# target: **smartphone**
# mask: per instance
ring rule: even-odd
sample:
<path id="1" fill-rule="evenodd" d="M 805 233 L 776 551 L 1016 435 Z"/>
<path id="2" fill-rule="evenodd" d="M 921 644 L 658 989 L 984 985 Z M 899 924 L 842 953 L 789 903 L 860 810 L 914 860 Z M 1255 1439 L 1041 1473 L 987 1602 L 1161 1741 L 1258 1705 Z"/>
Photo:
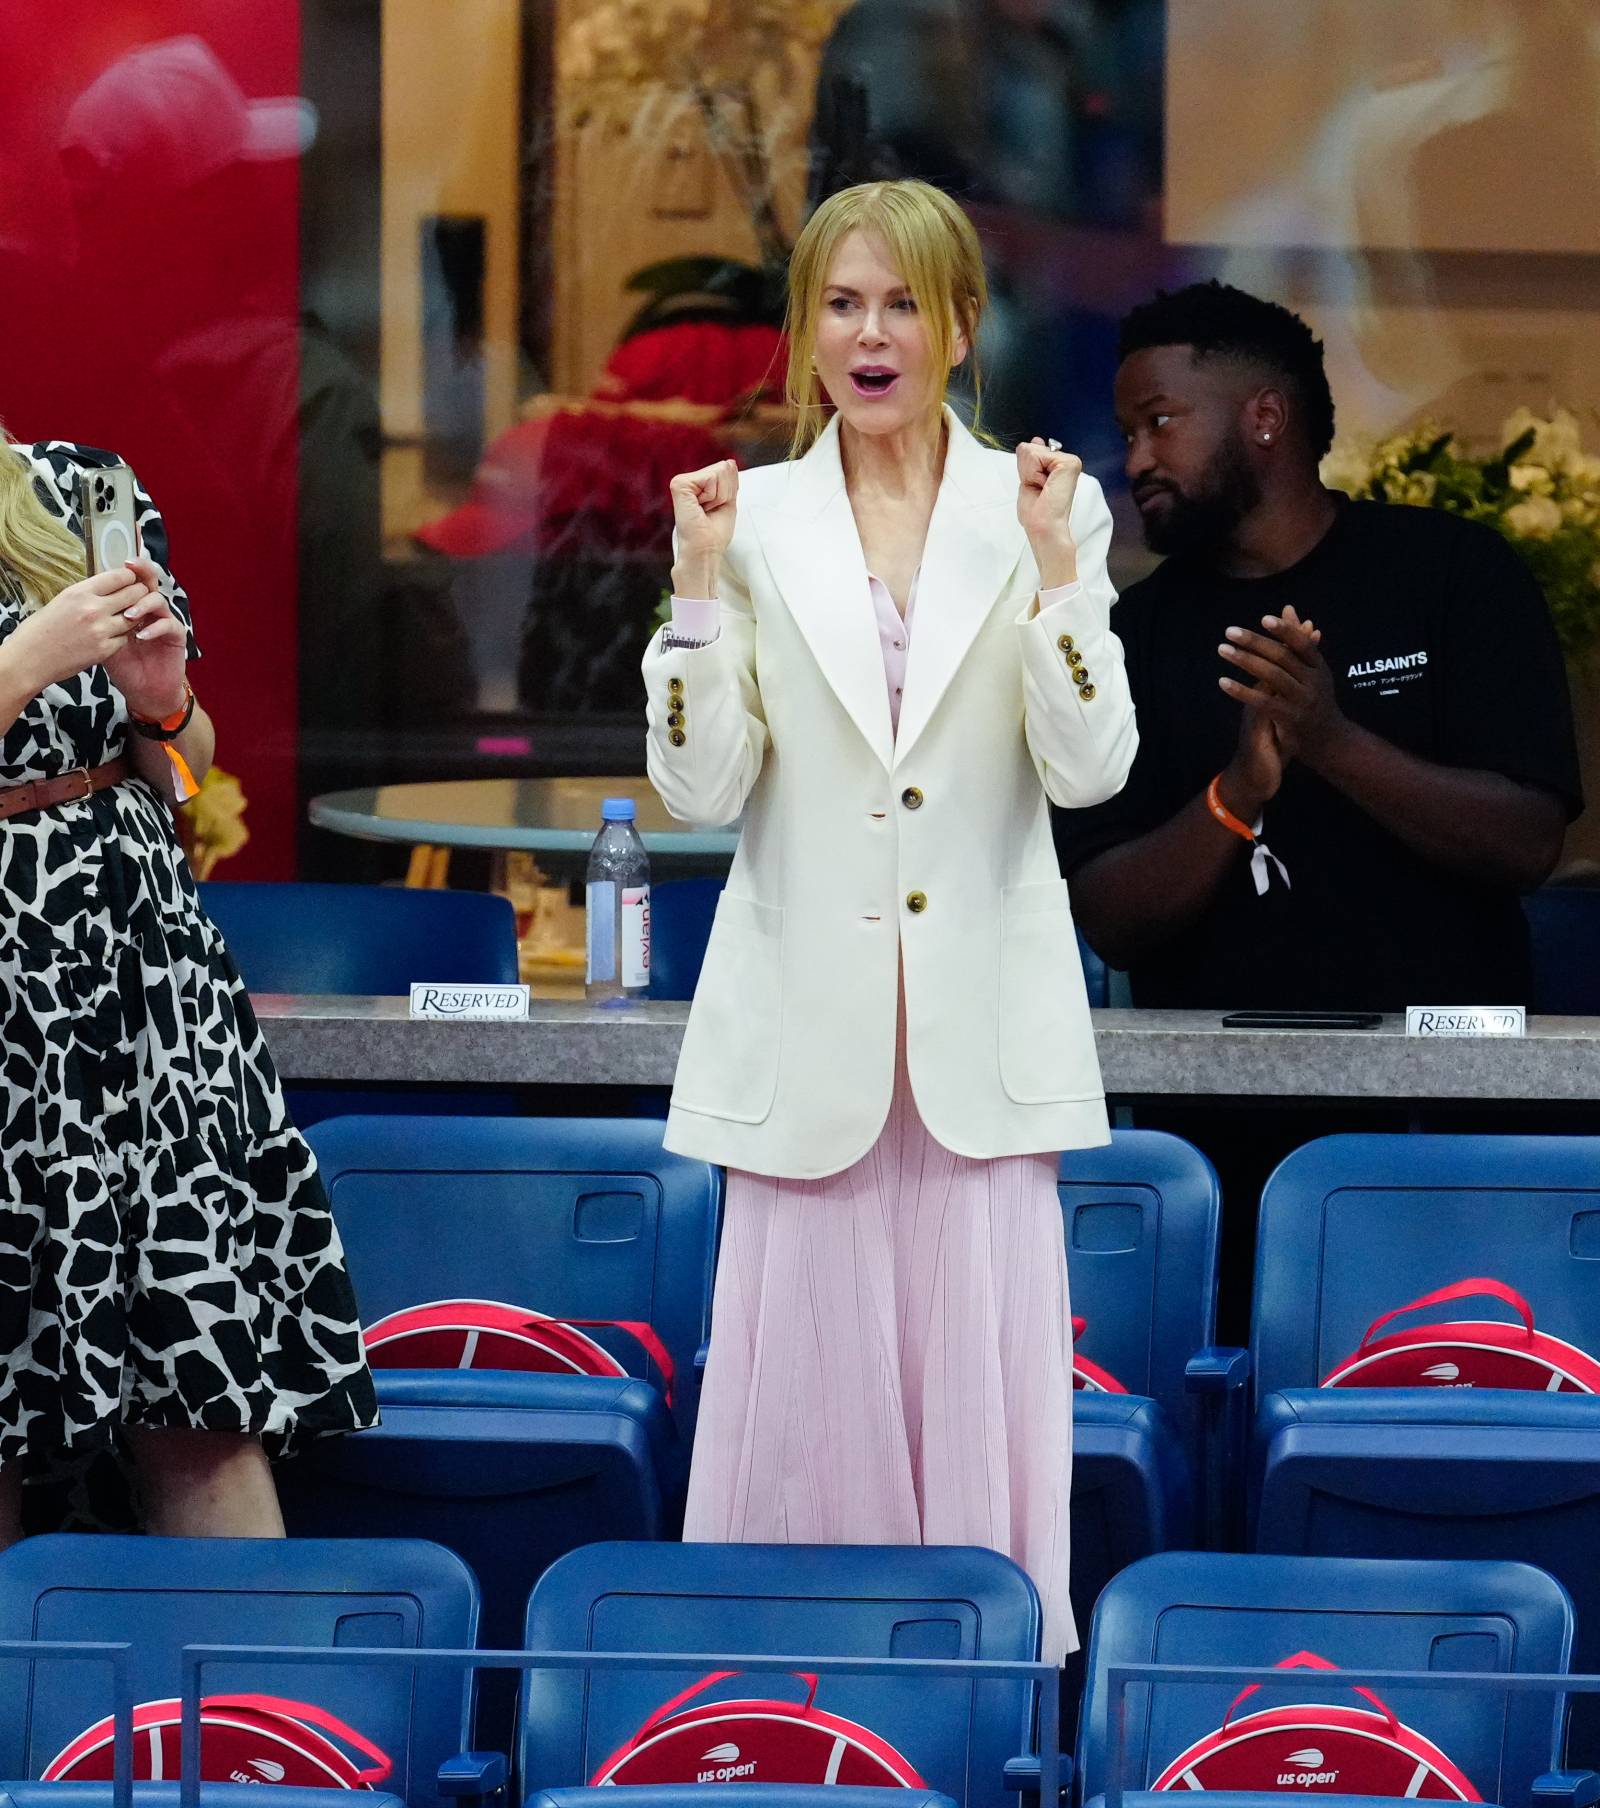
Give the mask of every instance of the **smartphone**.
<path id="1" fill-rule="evenodd" d="M 84 472 L 82 482 L 82 520 L 88 577 L 120 568 L 141 551 L 135 508 L 133 472 L 125 463 Z"/>
<path id="2" fill-rule="evenodd" d="M 1222 1027 L 1248 1029 L 1371 1029 L 1382 1022 L 1382 1014 L 1373 1012 L 1268 1010 L 1252 1009 L 1232 1013 L 1221 1018 Z"/>

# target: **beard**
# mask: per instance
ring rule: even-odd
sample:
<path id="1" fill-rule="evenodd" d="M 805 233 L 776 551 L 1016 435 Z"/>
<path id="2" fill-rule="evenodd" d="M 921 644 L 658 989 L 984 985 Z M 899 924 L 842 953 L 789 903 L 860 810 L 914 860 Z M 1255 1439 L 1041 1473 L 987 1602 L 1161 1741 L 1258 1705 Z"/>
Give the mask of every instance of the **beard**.
<path id="1" fill-rule="evenodd" d="M 1240 523 L 1261 501 L 1261 489 L 1242 440 L 1232 435 L 1217 450 L 1196 488 L 1189 492 L 1164 484 L 1156 486 L 1169 500 L 1163 513 L 1142 518 L 1144 538 L 1149 550 L 1164 555 L 1205 553 L 1224 546 Z"/>

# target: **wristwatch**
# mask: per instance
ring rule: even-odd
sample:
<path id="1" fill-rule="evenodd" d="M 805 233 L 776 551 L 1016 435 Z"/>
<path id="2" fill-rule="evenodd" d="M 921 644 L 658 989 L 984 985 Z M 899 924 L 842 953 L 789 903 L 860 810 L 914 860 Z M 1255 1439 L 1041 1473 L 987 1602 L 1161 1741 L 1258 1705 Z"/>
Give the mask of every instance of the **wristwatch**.
<path id="1" fill-rule="evenodd" d="M 682 649 L 691 650 L 699 649 L 712 644 L 715 637 L 704 639 L 688 637 L 675 632 L 669 625 L 663 631 L 659 645 L 662 652 Z"/>

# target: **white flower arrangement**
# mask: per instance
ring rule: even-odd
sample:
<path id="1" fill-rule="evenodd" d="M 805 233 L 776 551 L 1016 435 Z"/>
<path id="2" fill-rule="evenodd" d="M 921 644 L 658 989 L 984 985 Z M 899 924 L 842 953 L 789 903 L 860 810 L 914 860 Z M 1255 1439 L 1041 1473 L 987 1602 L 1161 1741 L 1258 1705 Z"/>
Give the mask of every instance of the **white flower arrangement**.
<path id="1" fill-rule="evenodd" d="M 1565 409 L 1545 419 L 1521 407 L 1503 424 L 1500 453 L 1479 459 L 1460 450 L 1452 432 L 1430 423 L 1367 445 L 1338 444 L 1323 461 L 1322 481 L 1357 498 L 1444 509 L 1493 527 L 1523 556 L 1544 590 L 1561 643 L 1569 655 L 1580 654 L 1600 639 L 1600 458 L 1583 452 L 1578 419 Z"/>

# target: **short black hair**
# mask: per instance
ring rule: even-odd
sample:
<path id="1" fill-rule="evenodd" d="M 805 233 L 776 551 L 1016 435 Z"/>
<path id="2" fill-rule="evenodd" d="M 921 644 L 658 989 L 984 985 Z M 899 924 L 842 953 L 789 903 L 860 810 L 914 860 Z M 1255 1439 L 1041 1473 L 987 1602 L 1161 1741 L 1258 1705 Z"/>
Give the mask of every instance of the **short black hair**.
<path id="1" fill-rule="evenodd" d="M 1303 319 L 1284 307 L 1213 279 L 1171 292 L 1159 291 L 1154 299 L 1135 308 L 1120 322 L 1118 364 L 1137 351 L 1168 346 L 1190 346 L 1197 361 L 1214 356 L 1263 366 L 1283 382 L 1301 411 L 1304 431 L 1315 456 L 1320 460 L 1333 444 L 1335 409 L 1324 366 L 1323 346 Z"/>

